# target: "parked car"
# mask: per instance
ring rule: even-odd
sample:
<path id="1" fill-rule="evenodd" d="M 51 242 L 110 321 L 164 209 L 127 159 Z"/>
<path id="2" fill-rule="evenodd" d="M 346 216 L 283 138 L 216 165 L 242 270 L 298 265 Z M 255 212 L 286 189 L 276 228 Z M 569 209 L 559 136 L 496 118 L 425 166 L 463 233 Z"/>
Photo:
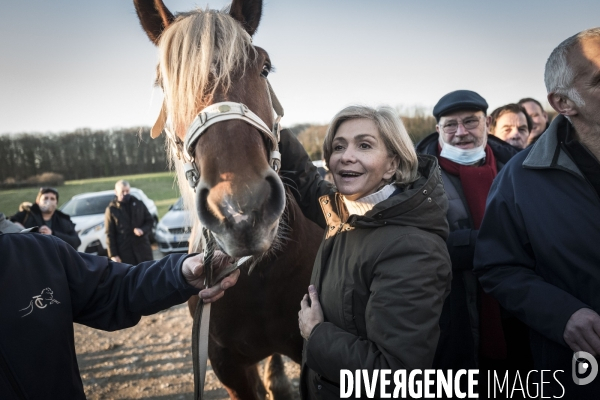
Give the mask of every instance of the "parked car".
<path id="1" fill-rule="evenodd" d="M 81 240 L 81 244 L 78 248 L 78 251 L 88 253 L 103 255 L 107 255 L 104 219 L 105 211 L 110 202 L 115 198 L 115 194 L 113 190 L 85 193 L 73 196 L 72 198 L 60 207 L 61 211 L 69 215 Z M 158 220 L 157 208 L 154 202 L 140 189 L 132 187 L 130 193 L 131 195 L 144 202 L 150 213 L 153 217 L 155 226 Z"/>
<path id="2" fill-rule="evenodd" d="M 180 197 L 169 209 L 157 225 L 155 237 L 161 252 L 165 254 L 175 252 L 188 252 L 189 240 L 192 226 L 188 211 L 183 208 L 183 199 Z"/>

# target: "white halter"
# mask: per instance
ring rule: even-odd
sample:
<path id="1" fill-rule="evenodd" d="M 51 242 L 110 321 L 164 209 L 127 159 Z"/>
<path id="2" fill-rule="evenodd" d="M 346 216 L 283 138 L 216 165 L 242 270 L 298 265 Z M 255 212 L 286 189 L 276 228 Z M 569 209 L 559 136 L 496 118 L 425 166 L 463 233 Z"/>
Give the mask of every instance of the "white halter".
<path id="1" fill-rule="evenodd" d="M 271 146 L 269 163 L 275 172 L 279 171 L 281 163 L 281 155 L 278 148 L 280 132 L 280 121 L 283 116 L 284 112 L 269 82 L 267 81 L 269 100 L 277 115 L 271 130 L 262 119 L 248 108 L 245 104 L 233 102 L 221 102 L 212 104 L 203 108 L 188 128 L 183 143 L 176 135 L 167 133 L 168 137 L 177 145 L 179 154 L 183 150 L 185 162 L 184 169 L 186 177 L 191 188 L 195 191 L 200 175 L 193 158 L 195 144 L 203 133 L 214 124 L 228 120 L 239 119 L 254 127 L 264 134 L 270 140 Z M 166 111 L 164 103 L 161 112 L 151 131 L 151 138 L 156 138 L 163 132 L 166 121 Z"/>

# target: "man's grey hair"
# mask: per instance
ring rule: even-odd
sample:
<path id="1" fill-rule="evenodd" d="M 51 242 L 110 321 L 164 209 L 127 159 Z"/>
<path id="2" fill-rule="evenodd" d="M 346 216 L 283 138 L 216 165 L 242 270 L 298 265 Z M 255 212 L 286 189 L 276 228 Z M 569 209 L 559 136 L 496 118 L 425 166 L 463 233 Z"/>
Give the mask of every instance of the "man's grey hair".
<path id="1" fill-rule="evenodd" d="M 124 180 L 120 180 L 116 182 L 115 186 L 115 190 L 116 190 L 120 187 L 130 187 L 130 185 L 128 181 Z"/>
<path id="2" fill-rule="evenodd" d="M 584 39 L 591 38 L 600 37 L 600 26 L 582 31 L 577 34 L 570 37 L 562 42 L 553 50 L 547 61 L 545 69 L 545 84 L 548 93 L 555 93 L 563 95 L 573 101 L 580 107 L 584 105 L 584 101 L 573 86 L 573 82 L 575 77 L 575 72 L 569 64 L 568 59 L 570 51 Z"/>

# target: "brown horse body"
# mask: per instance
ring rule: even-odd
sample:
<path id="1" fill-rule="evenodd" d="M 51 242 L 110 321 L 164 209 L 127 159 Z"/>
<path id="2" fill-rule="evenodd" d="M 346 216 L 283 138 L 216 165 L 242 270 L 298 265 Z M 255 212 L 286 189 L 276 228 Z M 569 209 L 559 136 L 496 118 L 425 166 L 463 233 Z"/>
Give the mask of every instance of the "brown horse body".
<path id="1" fill-rule="evenodd" d="M 228 120 L 211 125 L 197 141 L 191 154 L 201 176 L 194 193 L 187 185 L 180 160 L 175 160 L 180 186 L 186 205 L 197 219 L 194 228 L 197 232 L 201 225 L 209 229 L 220 249 L 232 257 L 253 256 L 255 267 L 251 275 L 242 273 L 236 286 L 228 290 L 224 297 L 213 305 L 210 328 L 209 356 L 213 370 L 227 389 L 232 399 L 260 399 L 269 391 L 274 398 L 291 392 L 276 381 L 282 371 L 281 358 L 276 354 L 284 354 L 299 363 L 301 359 L 302 342 L 297 323 L 297 314 L 300 300 L 306 292 L 314 259 L 322 236 L 322 230 L 305 218 L 291 196 L 287 196 L 280 178 L 269 164 L 270 154 L 269 142 L 258 129 L 241 120 Z M 274 120 L 266 77 L 271 68 L 269 56 L 263 49 L 253 46 L 250 38 L 257 29 L 262 14 L 262 1 L 234 0 L 228 13 L 200 10 L 173 16 L 160 0 L 133 0 L 142 26 L 152 41 L 159 46 L 160 54 L 158 81 L 165 93 L 165 108 L 171 128 L 170 152 L 179 159 L 182 152 L 179 142 L 184 140 L 187 128 L 199 112 L 209 105 L 225 101 L 244 104 L 269 126 Z M 258 375 L 256 363 L 274 354 L 266 377 L 275 378 L 264 387 Z M 192 246 L 197 250 L 201 244 L 198 239 Z"/>

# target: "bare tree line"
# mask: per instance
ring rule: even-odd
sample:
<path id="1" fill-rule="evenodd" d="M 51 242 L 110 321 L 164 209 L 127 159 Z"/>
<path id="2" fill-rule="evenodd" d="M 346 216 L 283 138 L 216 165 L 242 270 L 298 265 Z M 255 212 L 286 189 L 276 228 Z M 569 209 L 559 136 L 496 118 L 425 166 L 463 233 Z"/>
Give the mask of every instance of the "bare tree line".
<path id="1" fill-rule="evenodd" d="M 152 141 L 149 136 L 149 128 L 130 128 L 111 131 L 92 131 L 84 128 L 71 133 L 55 134 L 24 134 L 0 136 L 0 183 L 13 184 L 26 181 L 28 178 L 50 172 L 62 175 L 68 180 L 163 171 L 167 170 L 164 136 Z"/>
<path id="2" fill-rule="evenodd" d="M 31 178 L 50 173 L 61 175 L 66 180 L 71 180 L 166 171 L 168 166 L 165 148 L 165 139 L 164 135 L 154 140 L 150 139 L 148 127 L 96 131 L 82 129 L 67 133 L 57 134 L 34 134 L 0 135 L 0 187 L 9 187 L 35 184 L 39 181 Z M 321 148 L 327 125 L 298 124 L 290 128 L 298 137 L 313 160 L 322 159 Z M 418 110 L 403 118 L 406 128 L 415 142 L 427 134 L 435 131 L 435 119 Z"/>

